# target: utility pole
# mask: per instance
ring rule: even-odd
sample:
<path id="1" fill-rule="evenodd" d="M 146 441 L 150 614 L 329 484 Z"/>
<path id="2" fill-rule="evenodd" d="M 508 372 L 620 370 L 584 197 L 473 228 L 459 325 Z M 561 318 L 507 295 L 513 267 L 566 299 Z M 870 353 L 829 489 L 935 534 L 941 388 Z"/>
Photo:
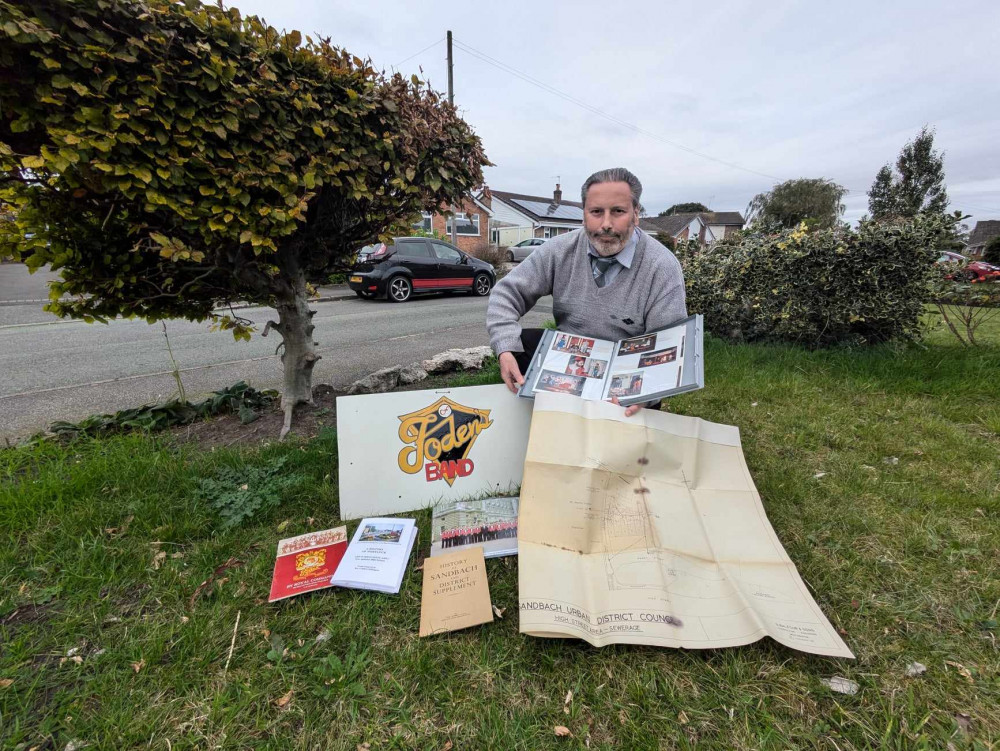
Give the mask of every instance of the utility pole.
<path id="1" fill-rule="evenodd" d="M 447 40 L 447 58 L 448 80 L 448 89 L 449 103 L 454 105 L 453 78 L 453 58 L 452 37 L 452 33 L 449 29 L 446 36 Z"/>
<path id="2" fill-rule="evenodd" d="M 448 93 L 449 103 L 454 105 L 453 70 L 452 30 L 448 30 L 446 35 L 447 41 L 447 59 L 448 81 Z M 452 244 L 457 246 L 457 213 L 452 206 L 453 212 L 451 238 Z"/>

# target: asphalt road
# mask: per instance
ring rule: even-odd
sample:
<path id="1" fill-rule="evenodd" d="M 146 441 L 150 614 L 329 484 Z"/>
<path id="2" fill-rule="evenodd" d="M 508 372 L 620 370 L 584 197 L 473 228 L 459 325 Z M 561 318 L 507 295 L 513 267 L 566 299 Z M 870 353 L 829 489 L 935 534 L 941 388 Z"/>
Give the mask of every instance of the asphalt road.
<path id="1" fill-rule="evenodd" d="M 162 325 L 118 319 L 107 325 L 61 320 L 41 310 L 40 304 L 12 303 L 15 299 L 31 299 L 32 290 L 2 282 L 5 275 L 22 273 L 0 265 L 0 427 L 0 438 L 13 439 L 33 434 L 57 420 L 77 421 L 93 413 L 110 412 L 171 397 L 176 390 Z M 314 304 L 315 337 L 322 358 L 316 365 L 313 382 L 341 388 L 378 369 L 424 359 L 447 349 L 488 344 L 484 323 L 487 299 L 457 295 L 416 298 L 403 304 L 343 298 Z M 209 325 L 171 320 L 166 329 L 188 398 L 194 399 L 243 379 L 257 388 L 280 388 L 281 368 L 274 351 L 281 339 L 273 334 L 266 339 L 255 334 L 250 342 L 235 342 L 228 333 L 209 331 Z M 525 325 L 538 326 L 551 315 L 551 298 L 544 298 L 524 319 Z M 239 311 L 262 328 L 265 322 L 277 316 L 270 308 L 250 308 Z"/>

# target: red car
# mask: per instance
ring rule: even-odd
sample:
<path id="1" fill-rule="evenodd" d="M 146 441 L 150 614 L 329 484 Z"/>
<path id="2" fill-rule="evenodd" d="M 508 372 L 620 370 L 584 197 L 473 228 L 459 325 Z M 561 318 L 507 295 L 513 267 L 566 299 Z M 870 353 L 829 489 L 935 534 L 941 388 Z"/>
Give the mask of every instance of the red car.
<path id="1" fill-rule="evenodd" d="M 973 283 L 1000 280 L 1000 267 L 981 261 L 974 261 L 968 263 L 963 269 L 947 276 L 946 278 Z M 936 263 L 963 263 L 969 260 L 960 254 L 944 250 Z"/>

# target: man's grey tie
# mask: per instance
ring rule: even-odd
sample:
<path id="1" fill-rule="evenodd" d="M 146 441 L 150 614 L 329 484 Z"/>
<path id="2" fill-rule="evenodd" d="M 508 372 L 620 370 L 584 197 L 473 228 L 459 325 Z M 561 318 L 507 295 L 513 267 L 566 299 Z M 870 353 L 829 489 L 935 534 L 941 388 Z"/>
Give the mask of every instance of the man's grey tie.
<path id="1" fill-rule="evenodd" d="M 598 287 L 605 287 L 606 281 L 607 273 L 612 266 L 618 262 L 615 258 L 592 258 L 592 266 L 594 279 Z"/>

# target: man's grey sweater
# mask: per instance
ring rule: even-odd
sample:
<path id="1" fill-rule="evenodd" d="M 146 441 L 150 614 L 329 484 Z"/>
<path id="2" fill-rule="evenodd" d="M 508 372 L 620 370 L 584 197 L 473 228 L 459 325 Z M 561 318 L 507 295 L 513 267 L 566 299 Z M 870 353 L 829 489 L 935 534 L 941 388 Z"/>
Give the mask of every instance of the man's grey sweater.
<path id="1" fill-rule="evenodd" d="M 552 239 L 540 246 L 496 285 L 491 295 L 487 313 L 487 327 L 494 352 L 522 352 L 520 318 L 544 295 L 552 294 L 554 316 L 559 330 L 608 340 L 622 339 L 661 329 L 686 316 L 685 288 L 680 263 L 668 249 L 642 231 L 630 267 L 621 269 L 617 276 L 603 288 L 597 286 L 588 255 L 589 240 L 585 231 L 580 229 Z"/>

